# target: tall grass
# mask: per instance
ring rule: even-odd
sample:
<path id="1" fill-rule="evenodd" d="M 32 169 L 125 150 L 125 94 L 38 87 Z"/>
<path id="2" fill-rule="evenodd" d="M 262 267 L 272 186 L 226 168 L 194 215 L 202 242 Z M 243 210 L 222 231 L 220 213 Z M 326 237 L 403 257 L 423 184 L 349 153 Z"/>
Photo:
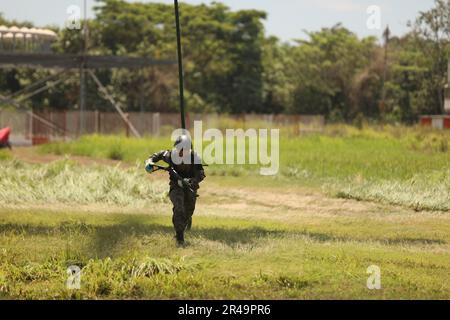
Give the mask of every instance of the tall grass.
<path id="1" fill-rule="evenodd" d="M 167 148 L 171 143 L 170 138 L 148 138 L 142 139 L 128 138 L 124 136 L 111 136 L 91 135 L 82 137 L 78 140 L 71 142 L 63 143 L 65 142 L 47 144 L 40 146 L 40 152 L 45 153 L 52 153 L 58 155 L 75 155 L 124 161 L 135 164 L 136 160 L 142 161 L 146 159 L 155 152 Z"/>
<path id="2" fill-rule="evenodd" d="M 65 160 L 45 165 L 36 165 L 26 164 L 16 160 L 0 161 L 0 203 L 7 205 L 12 204 L 16 205 L 31 204 L 97 204 L 139 207 L 165 201 L 165 195 L 167 188 L 164 183 L 148 180 L 138 168 L 122 169 L 118 167 L 102 166 L 95 166 L 91 167 L 79 166 L 72 162 Z"/>
<path id="3" fill-rule="evenodd" d="M 58 285 L 52 287 L 53 294 L 52 298 L 78 298 L 82 297 L 92 299 L 111 296 L 116 298 L 127 297 L 139 298 L 142 293 L 139 287 L 140 281 L 161 275 L 175 275 L 183 270 L 191 270 L 195 266 L 184 263 L 183 258 L 176 261 L 146 257 L 130 257 L 114 259 L 109 258 L 103 259 L 91 259 L 85 262 L 81 261 L 76 262 L 80 267 L 80 280 L 83 284 L 81 292 L 71 291 L 64 286 L 68 278 L 67 269 L 72 262 L 66 260 L 64 256 L 52 256 L 42 263 L 29 262 L 13 263 L 7 260 L 0 262 L 0 269 L 2 273 L 0 277 L 0 294 L 25 298 L 44 298 L 48 295 L 37 292 L 24 292 L 20 289 L 31 283 L 50 283 Z"/>
<path id="4" fill-rule="evenodd" d="M 450 169 L 448 170 L 436 171 L 425 174 L 420 173 L 415 175 L 410 179 L 395 181 L 386 179 L 378 181 L 374 180 L 364 181 L 356 179 L 352 181 L 349 180 L 346 185 L 341 182 L 336 185 L 331 185 L 330 188 L 335 188 L 337 197 L 361 200 L 369 200 L 379 202 L 385 202 L 398 205 L 406 205 L 417 210 L 450 211 Z"/>

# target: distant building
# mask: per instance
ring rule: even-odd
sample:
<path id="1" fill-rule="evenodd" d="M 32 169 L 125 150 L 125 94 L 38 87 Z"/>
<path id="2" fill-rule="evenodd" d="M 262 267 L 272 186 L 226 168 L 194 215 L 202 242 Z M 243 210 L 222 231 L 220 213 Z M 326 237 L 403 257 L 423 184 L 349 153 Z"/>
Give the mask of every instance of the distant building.
<path id="1" fill-rule="evenodd" d="M 28 28 L 24 27 L 20 28 L 15 26 L 9 27 L 0 25 L 0 51 L 13 52 L 31 52 L 46 53 L 51 52 L 51 44 L 57 39 L 57 35 L 54 31 L 47 29 Z"/>
<path id="2" fill-rule="evenodd" d="M 425 116 L 421 116 L 420 121 L 421 126 L 429 126 L 438 129 L 450 129 L 450 58 L 449 56 L 448 71 L 448 83 L 445 88 L 445 96 L 444 113 L 443 115 Z"/>

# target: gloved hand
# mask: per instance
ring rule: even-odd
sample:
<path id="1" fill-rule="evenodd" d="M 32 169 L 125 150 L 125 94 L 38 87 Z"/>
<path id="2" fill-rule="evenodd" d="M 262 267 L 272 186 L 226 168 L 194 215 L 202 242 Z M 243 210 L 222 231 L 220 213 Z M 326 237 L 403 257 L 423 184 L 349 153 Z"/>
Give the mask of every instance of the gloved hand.
<path id="1" fill-rule="evenodd" d="M 154 165 L 155 165 L 151 159 L 149 159 L 145 161 L 145 169 L 148 173 L 152 173 L 155 169 Z"/>
<path id="2" fill-rule="evenodd" d="M 186 187 L 186 186 L 190 188 L 192 188 L 192 184 L 191 179 L 187 178 L 185 178 L 181 180 L 178 180 L 178 185 L 182 188 Z"/>

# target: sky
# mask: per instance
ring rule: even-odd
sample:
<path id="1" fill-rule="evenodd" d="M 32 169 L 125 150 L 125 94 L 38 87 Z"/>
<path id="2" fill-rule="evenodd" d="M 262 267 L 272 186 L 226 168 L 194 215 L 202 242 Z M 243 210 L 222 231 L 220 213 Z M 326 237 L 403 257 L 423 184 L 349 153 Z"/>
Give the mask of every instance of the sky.
<path id="1" fill-rule="evenodd" d="M 389 25 L 393 35 L 401 35 L 408 31 L 407 22 L 414 19 L 420 11 L 424 11 L 433 7 L 434 0 L 221 0 L 233 10 L 244 9 L 258 9 L 268 12 L 268 18 L 265 22 L 267 35 L 274 35 L 285 41 L 289 41 L 306 37 L 304 31 L 316 31 L 323 27 L 330 27 L 340 22 L 345 26 L 362 37 L 372 35 L 381 37 L 384 26 Z M 70 6 L 75 5 L 83 9 L 83 0 L 0 0 L 0 10 L 7 19 L 25 20 L 33 22 L 38 26 L 53 25 L 63 26 L 69 15 L 67 11 Z M 86 0 L 88 4 L 88 17 L 93 17 L 94 0 Z M 210 3 L 210 0 L 179 0 L 179 1 L 193 4 Z M 161 0 L 157 1 L 141 0 L 139 2 L 154 2 L 173 3 L 173 0 Z M 127 2 L 138 2 L 133 0 Z"/>

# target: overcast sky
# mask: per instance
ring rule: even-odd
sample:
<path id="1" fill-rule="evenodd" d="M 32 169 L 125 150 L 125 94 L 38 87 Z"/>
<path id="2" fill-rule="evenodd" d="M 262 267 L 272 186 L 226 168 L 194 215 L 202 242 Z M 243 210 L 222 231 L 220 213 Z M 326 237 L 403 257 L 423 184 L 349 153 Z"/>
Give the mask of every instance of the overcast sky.
<path id="1" fill-rule="evenodd" d="M 286 41 L 304 37 L 303 30 L 313 31 L 318 30 L 322 27 L 329 27 L 339 22 L 361 36 L 373 35 L 381 36 L 383 30 L 366 27 L 369 16 L 367 9 L 374 4 L 381 9 L 381 23 L 383 27 L 388 24 L 395 35 L 400 35 L 408 31 L 407 22 L 415 18 L 419 12 L 433 7 L 434 0 L 225 0 L 221 1 L 233 9 L 247 9 L 251 8 L 263 10 L 268 13 L 268 19 L 265 23 L 268 34 L 277 36 Z M 0 10 L 7 19 L 28 20 L 39 26 L 52 24 L 62 26 L 67 18 L 67 8 L 72 5 L 83 6 L 83 0 L 0 0 Z M 94 4 L 94 0 L 88 0 L 88 16 L 92 18 L 93 14 L 91 9 Z M 192 0 L 180 0 L 180 2 L 195 3 L 209 3 L 212 1 Z M 141 2 L 156 2 L 173 3 L 173 0 L 161 0 L 157 1 L 141 0 Z"/>

